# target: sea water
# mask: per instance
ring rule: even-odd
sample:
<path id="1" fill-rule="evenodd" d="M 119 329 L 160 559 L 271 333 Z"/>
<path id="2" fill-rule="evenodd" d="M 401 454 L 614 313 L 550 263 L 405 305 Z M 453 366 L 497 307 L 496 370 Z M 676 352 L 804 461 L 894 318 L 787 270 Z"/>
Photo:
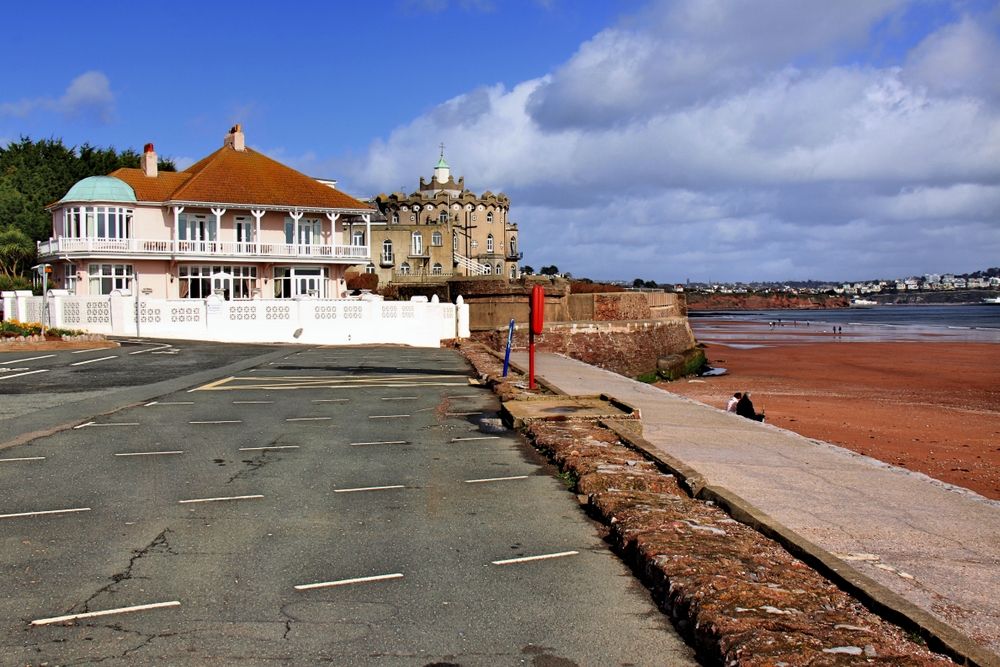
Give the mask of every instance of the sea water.
<path id="1" fill-rule="evenodd" d="M 825 334 L 833 337 L 833 326 L 842 328 L 844 341 L 938 340 L 980 342 L 1000 342 L 1000 305 L 977 304 L 973 305 L 932 306 L 892 305 L 857 308 L 804 310 L 729 311 L 689 311 L 689 322 L 700 340 L 723 340 L 732 338 L 739 331 L 750 335 L 758 327 L 745 328 L 750 322 L 764 326 L 762 333 L 796 336 L 807 334 Z M 730 328 L 724 324 L 728 321 L 734 323 Z"/>

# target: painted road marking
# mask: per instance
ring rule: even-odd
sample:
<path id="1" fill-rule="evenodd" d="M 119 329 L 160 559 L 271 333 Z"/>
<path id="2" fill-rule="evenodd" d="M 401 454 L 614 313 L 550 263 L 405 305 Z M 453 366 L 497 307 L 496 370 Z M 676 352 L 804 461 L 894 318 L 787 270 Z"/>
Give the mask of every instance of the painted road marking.
<path id="1" fill-rule="evenodd" d="M 206 424 L 210 425 L 227 424 L 242 423 L 242 420 L 219 420 L 215 421 L 189 421 L 189 424 Z"/>
<path id="2" fill-rule="evenodd" d="M 249 451 L 272 450 L 296 449 L 300 448 L 300 446 L 263 446 L 259 447 L 242 447 L 237 451 Z"/>
<path id="3" fill-rule="evenodd" d="M 55 514 L 74 513 L 89 511 L 92 509 L 87 507 L 85 508 L 81 508 L 58 510 L 53 510 L 29 512 L 0 515 L 0 519 L 7 518 L 34 516 Z"/>
<path id="4" fill-rule="evenodd" d="M 30 623 L 35 626 L 70 621 L 80 619 L 125 613 L 167 607 L 180 606 L 180 601 L 175 601 L 156 603 L 91 612 L 35 620 Z"/>
<path id="5" fill-rule="evenodd" d="M 481 479 L 465 480 L 465 483 L 469 484 L 501 481 L 518 480 L 525 479 L 529 476 L 525 475 L 521 475 L 519 476 L 502 477 L 494 478 L 487 478 Z"/>
<path id="6" fill-rule="evenodd" d="M 183 454 L 183 450 L 175 450 L 171 451 L 164 451 L 142 452 L 121 453 L 117 453 L 114 455 L 120 457 L 139 456 L 168 455 L 178 455 Z"/>
<path id="7" fill-rule="evenodd" d="M 344 402 L 349 402 L 351 399 L 342 398 L 338 399 L 315 399 L 310 402 L 317 403 L 321 403 Z"/>
<path id="8" fill-rule="evenodd" d="M 470 412 L 458 412 L 446 413 L 446 417 L 460 416 L 464 416 L 481 415 L 484 413 L 481 411 L 472 411 Z"/>
<path id="9" fill-rule="evenodd" d="M 107 347 L 103 347 L 101 348 L 93 348 L 75 351 L 70 353 L 73 354 L 80 354 L 103 350 L 108 349 Z"/>
<path id="10" fill-rule="evenodd" d="M 401 414 L 397 415 L 373 415 L 369 416 L 369 419 L 381 419 L 404 418 L 410 418 L 412 415 Z"/>
<path id="11" fill-rule="evenodd" d="M 103 427 L 126 426 L 139 426 L 141 423 L 97 423 L 92 421 L 74 427 L 73 426 L 74 430 L 79 429 L 86 427 Z"/>
<path id="12" fill-rule="evenodd" d="M 497 439 L 501 438 L 498 436 L 480 436 L 478 437 L 451 438 L 451 442 L 471 441 Z"/>
<path id="13" fill-rule="evenodd" d="M 173 402 L 166 402 L 152 401 L 143 407 L 150 407 L 156 405 L 193 405 L 194 402 L 181 401 Z"/>
<path id="14" fill-rule="evenodd" d="M 350 443 L 350 446 L 361 446 L 384 445 L 402 445 L 411 444 L 407 441 L 375 441 L 373 442 L 366 442 Z"/>
<path id="15" fill-rule="evenodd" d="M 153 351 L 160 350 L 168 349 L 173 346 L 169 344 L 167 344 L 162 346 L 153 348 L 148 348 L 138 351 L 130 352 L 129 355 L 135 355 Z"/>
<path id="16" fill-rule="evenodd" d="M 14 364 L 49 358 L 57 356 L 54 354 L 49 354 L 51 355 L 46 355 L 28 358 L 20 359 L 16 360 L 4 361 L 4 363 Z"/>
<path id="17" fill-rule="evenodd" d="M 331 420 L 333 417 L 302 417 L 298 418 L 287 418 L 286 421 L 288 422 L 303 421 L 312 421 Z"/>
<path id="18" fill-rule="evenodd" d="M 23 457 L 19 458 L 14 458 L 0 459 L 0 463 L 4 462 L 27 461 L 44 460 L 46 457 Z"/>
<path id="19" fill-rule="evenodd" d="M 254 495 L 250 495 L 226 497 L 219 497 L 198 499 L 181 500 L 177 502 L 180 504 L 225 501 L 235 500 L 263 498 L 264 496 L 260 494 L 256 494 Z"/>
<path id="20" fill-rule="evenodd" d="M 98 358 L 69 364 L 69 366 L 77 366 L 89 364 L 112 359 L 118 358 L 118 356 L 116 355 L 106 357 Z"/>
<path id="21" fill-rule="evenodd" d="M 233 401 L 233 404 L 273 404 L 275 401 Z"/>
<path id="22" fill-rule="evenodd" d="M 343 493 L 356 492 L 380 490 L 400 489 L 406 487 L 403 485 L 392 485 L 390 486 L 366 487 L 347 489 L 334 489 L 334 493 Z"/>
<path id="23" fill-rule="evenodd" d="M 303 590 L 344 585 L 367 582 L 402 578 L 404 574 L 398 573 L 365 577 L 335 581 L 325 582 L 293 586 L 297 590 Z"/>
<path id="24" fill-rule="evenodd" d="M 401 397 L 384 397 L 380 399 L 384 401 L 407 400 L 418 400 L 418 397 L 414 396 L 405 396 Z"/>
<path id="25" fill-rule="evenodd" d="M 408 388 L 427 386 L 466 386 L 466 382 L 457 382 L 455 375 L 429 375 L 411 376 L 387 375 L 376 377 L 365 375 L 342 375 L 330 376 L 319 376 L 231 377 L 221 379 L 205 385 L 188 390 L 188 392 L 201 391 L 254 390 L 335 389 L 348 389 L 364 387 Z"/>
<path id="26" fill-rule="evenodd" d="M 496 561 L 492 561 L 492 564 L 497 565 L 503 565 L 550 559 L 576 555 L 580 552 L 577 551 L 569 551 L 543 555 L 526 557 Z"/>
<path id="27" fill-rule="evenodd" d="M 38 373 L 49 372 L 48 369 L 41 369 L 37 370 L 19 373 L 11 375 L 7 375 L 0 378 L 0 380 L 10 379 L 16 377 L 34 374 Z"/>

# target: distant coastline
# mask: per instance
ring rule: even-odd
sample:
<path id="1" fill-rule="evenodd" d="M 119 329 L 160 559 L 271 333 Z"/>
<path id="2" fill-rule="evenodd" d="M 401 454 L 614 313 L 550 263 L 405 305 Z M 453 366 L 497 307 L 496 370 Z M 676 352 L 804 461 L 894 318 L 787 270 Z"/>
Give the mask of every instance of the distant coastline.
<path id="1" fill-rule="evenodd" d="M 726 293 L 686 292 L 688 310 L 808 310 L 850 308 L 852 299 L 848 296 L 817 294 L 794 294 L 786 292 L 768 293 Z M 875 302 L 879 305 L 970 305 L 983 303 L 983 299 L 997 297 L 1000 291 L 981 289 L 916 291 L 865 294 L 863 298 Z"/>

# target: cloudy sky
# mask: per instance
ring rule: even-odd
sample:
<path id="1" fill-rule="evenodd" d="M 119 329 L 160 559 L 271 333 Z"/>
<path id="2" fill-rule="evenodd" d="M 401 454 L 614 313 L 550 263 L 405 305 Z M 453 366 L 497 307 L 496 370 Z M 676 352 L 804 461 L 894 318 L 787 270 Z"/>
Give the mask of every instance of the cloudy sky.
<path id="1" fill-rule="evenodd" d="M 995 0 L 375 0 L 364 3 L 188 3 L 143 9 L 142 4 L 20 3 L 7 9 L 9 24 L 44 26 L 45 31 L 9 31 L 0 47 L 0 141 L 60 136 L 68 143 L 139 147 L 148 140 L 183 166 L 216 149 L 229 125 L 242 121 L 250 145 L 312 175 L 337 178 L 344 190 L 360 196 L 416 187 L 420 175 L 429 176 L 442 141 L 452 168 L 475 191 L 503 191 L 511 197 L 527 265 L 553 264 L 580 277 L 666 281 L 843 280 L 976 270 L 1000 265 L 1000 6 Z"/>

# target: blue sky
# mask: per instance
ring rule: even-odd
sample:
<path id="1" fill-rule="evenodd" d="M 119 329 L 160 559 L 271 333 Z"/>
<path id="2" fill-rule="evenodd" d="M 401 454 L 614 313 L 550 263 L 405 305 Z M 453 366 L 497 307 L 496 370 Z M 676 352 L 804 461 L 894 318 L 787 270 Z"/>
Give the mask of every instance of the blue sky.
<path id="1" fill-rule="evenodd" d="M 148 141 L 184 166 L 218 148 L 229 125 L 242 122 L 250 145 L 311 175 L 337 178 L 345 190 L 360 195 L 416 186 L 420 175 L 429 176 L 441 141 L 454 171 L 474 190 L 505 191 L 512 199 L 512 218 L 519 221 L 526 264 L 554 264 L 577 275 L 611 279 L 716 280 L 857 279 L 972 270 L 1000 264 L 1000 7 L 995 0 L 839 0 L 835 3 L 768 0 L 387 0 L 366 2 L 236 3 L 15 3 L 4 9 L 9 29 L 0 45 L 0 143 L 25 135 L 137 148 Z"/>

